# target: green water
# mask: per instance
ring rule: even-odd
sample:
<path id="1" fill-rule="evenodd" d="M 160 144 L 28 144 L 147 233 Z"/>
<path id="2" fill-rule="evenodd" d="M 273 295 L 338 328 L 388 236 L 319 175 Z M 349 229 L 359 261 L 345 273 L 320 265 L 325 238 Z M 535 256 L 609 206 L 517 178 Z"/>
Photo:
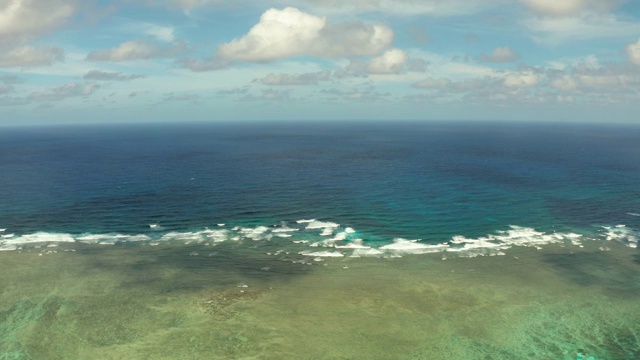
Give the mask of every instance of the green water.
<path id="1" fill-rule="evenodd" d="M 609 251 L 600 251 L 597 241 L 580 248 L 549 246 L 542 250 L 526 248 L 509 250 L 507 256 L 443 259 L 440 254 L 408 256 L 394 259 L 347 258 L 322 260 L 309 265 L 280 259 L 252 249 L 218 247 L 214 250 L 180 245 L 142 246 L 74 246 L 75 251 L 65 251 L 64 247 L 0 253 L 0 359 L 585 359 L 640 359 L 640 262 L 636 251 L 615 243 L 608 243 Z"/>

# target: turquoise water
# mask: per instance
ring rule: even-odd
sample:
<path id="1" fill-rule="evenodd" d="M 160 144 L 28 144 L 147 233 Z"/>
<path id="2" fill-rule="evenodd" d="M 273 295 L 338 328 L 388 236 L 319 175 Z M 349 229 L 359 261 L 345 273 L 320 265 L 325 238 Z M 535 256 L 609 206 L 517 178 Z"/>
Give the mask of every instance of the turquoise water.
<path id="1" fill-rule="evenodd" d="M 0 219 L 0 329 L 0 359 L 175 358 L 512 359 L 635 359 L 639 357 L 638 244 L 640 221 L 640 128 L 628 126 L 479 123 L 433 123 L 287 124 L 209 124 L 22 128 L 2 129 L 0 139 Z"/>

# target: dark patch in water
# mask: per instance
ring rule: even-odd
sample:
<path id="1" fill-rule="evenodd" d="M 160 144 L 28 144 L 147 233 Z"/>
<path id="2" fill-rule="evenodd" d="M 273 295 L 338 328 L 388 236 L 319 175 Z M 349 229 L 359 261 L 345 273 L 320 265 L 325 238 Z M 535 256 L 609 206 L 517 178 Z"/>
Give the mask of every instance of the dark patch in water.
<path id="1" fill-rule="evenodd" d="M 640 275 L 640 269 L 629 266 L 616 261 L 615 259 L 605 252 L 593 252 L 589 253 L 561 254 L 547 254 L 543 255 L 543 260 L 548 264 L 559 270 L 559 274 L 568 280 L 581 286 L 600 286 L 606 294 L 625 298 L 628 297 L 636 297 L 640 295 L 640 284 L 637 280 Z"/>
<path id="2" fill-rule="evenodd" d="M 256 249 L 223 244 L 215 247 L 200 245 L 188 246 L 182 245 L 170 246 L 116 246 L 108 249 L 94 246 L 84 246 L 77 250 L 79 254 L 91 256 L 95 261 L 90 264 L 91 268 L 101 271 L 116 271 L 126 277 L 121 286 L 133 289 L 144 287 L 153 292 L 164 293 L 187 291 L 197 291 L 209 288 L 221 288 L 234 287 L 241 281 L 251 282 L 250 286 L 263 285 L 275 281 L 287 281 L 292 278 L 305 275 L 313 267 L 305 264 L 292 262 L 310 259 L 298 255 L 270 256 Z"/>

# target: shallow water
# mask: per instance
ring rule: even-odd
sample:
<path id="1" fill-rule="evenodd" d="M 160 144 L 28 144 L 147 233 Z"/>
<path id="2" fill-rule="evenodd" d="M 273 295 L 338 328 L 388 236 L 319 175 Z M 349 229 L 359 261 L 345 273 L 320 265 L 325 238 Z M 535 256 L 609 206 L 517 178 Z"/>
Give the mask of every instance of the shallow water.
<path id="1" fill-rule="evenodd" d="M 214 253 L 203 253 L 204 246 L 165 244 L 157 246 L 72 246 L 34 249 L 0 253 L 0 318 L 2 359 L 301 359 L 577 359 L 580 353 L 599 359 L 637 359 L 640 355 L 640 259 L 637 253 L 620 243 L 607 242 L 608 251 L 599 250 L 602 244 L 594 242 L 569 250 L 563 245 L 548 245 L 543 249 L 513 248 L 504 256 L 443 259 L 441 254 L 413 255 L 397 258 L 328 258 L 311 264 L 294 262 L 298 254 L 285 261 L 254 249 L 220 245 Z"/>

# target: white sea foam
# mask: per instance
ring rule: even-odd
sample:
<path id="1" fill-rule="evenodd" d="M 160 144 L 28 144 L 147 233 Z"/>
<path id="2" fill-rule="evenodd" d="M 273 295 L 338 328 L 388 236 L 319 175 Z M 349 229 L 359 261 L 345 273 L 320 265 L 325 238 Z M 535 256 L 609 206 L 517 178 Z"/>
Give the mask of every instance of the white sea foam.
<path id="1" fill-rule="evenodd" d="M 13 238 L 7 241 L 7 243 L 22 244 L 45 243 L 55 242 L 56 243 L 74 242 L 76 241 L 72 236 L 68 234 L 49 233 L 41 232 L 36 233 L 24 235 Z"/>
<path id="2" fill-rule="evenodd" d="M 242 236 L 246 238 L 257 241 L 263 239 L 263 235 L 269 230 L 269 228 L 265 226 L 259 226 L 255 228 L 240 228 L 239 231 Z"/>
<path id="3" fill-rule="evenodd" d="M 447 250 L 450 246 L 446 244 L 432 245 L 424 244 L 417 242 L 420 240 L 409 240 L 401 238 L 394 239 L 392 244 L 389 244 L 381 247 L 378 249 L 401 255 L 402 254 L 423 254 L 441 252 Z"/>
<path id="4" fill-rule="evenodd" d="M 205 240 L 201 233 L 193 232 L 169 232 L 161 237 L 161 241 L 169 241 L 171 240 L 184 242 L 185 244 L 189 244 L 193 242 L 200 243 Z"/>
<path id="5" fill-rule="evenodd" d="M 329 228 L 325 228 L 320 234 L 320 236 L 329 236 L 333 235 L 333 229 Z"/>
<path id="6" fill-rule="evenodd" d="M 385 255 L 385 251 L 373 248 L 363 248 L 359 249 L 355 249 L 351 254 L 350 257 L 381 257 Z"/>
<path id="7" fill-rule="evenodd" d="M 361 239 L 355 239 L 343 245 L 336 245 L 335 248 L 338 249 L 371 249 L 371 247 L 369 246 L 364 245 L 363 240 Z"/>
<path id="8" fill-rule="evenodd" d="M 0 241 L 0 250 L 7 251 L 21 249 L 27 247 L 38 247 L 52 243 L 60 243 L 73 242 L 77 241 L 69 234 L 63 234 L 39 232 L 32 234 L 28 234 L 20 236 L 11 236 Z"/>
<path id="9" fill-rule="evenodd" d="M 29 247 L 44 247 L 52 244 L 76 242 L 90 244 L 113 245 L 119 243 L 143 243 L 155 245 L 168 242 L 196 243 L 210 246 L 225 242 L 237 242 L 243 240 L 268 241 L 275 237 L 292 240 L 285 243 L 283 239 L 277 244 L 284 244 L 285 251 L 297 252 L 308 248 L 326 248 L 326 251 L 305 250 L 307 255 L 318 258 L 343 256 L 360 257 L 397 257 L 413 254 L 445 253 L 443 257 L 503 256 L 507 250 L 515 246 L 522 246 L 540 249 L 545 245 L 555 243 L 570 246 L 583 247 L 585 241 L 598 239 L 621 242 L 632 248 L 638 247 L 640 232 L 623 225 L 614 225 L 600 228 L 601 237 L 589 238 L 579 234 L 558 232 L 546 233 L 528 227 L 512 226 L 508 229 L 477 238 L 454 236 L 448 242 L 439 244 L 428 244 L 420 241 L 397 238 L 391 243 L 367 242 L 360 238 L 356 238 L 356 231 L 350 227 L 341 228 L 338 223 L 313 220 L 299 220 L 293 223 L 268 226 L 222 228 L 206 229 L 199 231 L 189 231 L 157 232 L 146 234 L 75 234 L 37 233 L 24 235 L 0 234 L 0 250 L 6 251 L 23 249 Z"/>
<path id="10" fill-rule="evenodd" d="M 0 228 L 0 232 L 5 232 L 6 230 L 6 228 Z"/>
<path id="11" fill-rule="evenodd" d="M 228 230 L 215 230 L 207 229 L 201 232 L 202 236 L 209 240 L 213 240 L 215 242 L 223 242 L 227 240 L 228 238 Z"/>
<path id="12" fill-rule="evenodd" d="M 283 227 L 276 228 L 271 231 L 274 233 L 281 233 L 292 232 L 296 232 L 300 230 L 300 229 L 283 226 Z"/>
<path id="13" fill-rule="evenodd" d="M 615 227 L 607 226 L 601 227 L 606 230 L 604 235 L 606 240 L 613 241 L 611 240 L 619 241 L 631 248 L 637 248 L 639 240 L 640 234 L 632 229 L 629 228 L 624 225 L 616 225 Z"/>
<path id="14" fill-rule="evenodd" d="M 473 239 L 460 236 L 454 236 L 450 242 L 453 246 L 446 250 L 449 252 L 457 252 L 461 256 L 472 257 L 482 255 L 501 255 L 505 253 L 501 250 L 506 250 L 514 246 L 519 246 L 532 247 L 540 249 L 543 245 L 568 241 L 573 245 L 578 246 L 582 246 L 582 235 L 571 233 L 546 233 L 537 231 L 531 228 L 516 226 L 512 225 L 510 230 L 504 231 L 499 231 L 495 234 Z"/>
<path id="15" fill-rule="evenodd" d="M 331 222 L 325 222 L 315 220 L 311 221 L 310 221 L 306 227 L 306 229 L 331 229 L 339 227 L 339 224 Z"/>
<path id="16" fill-rule="evenodd" d="M 629 212 L 631 213 L 627 213 L 628 215 L 635 216 L 639 216 L 640 218 L 640 214 L 636 213 Z"/>
<path id="17" fill-rule="evenodd" d="M 304 256 L 321 257 L 342 257 L 346 256 L 343 253 L 335 251 L 334 252 L 330 251 L 321 251 L 317 252 L 305 251 L 301 251 L 303 252 L 299 252 L 299 254 Z"/>

